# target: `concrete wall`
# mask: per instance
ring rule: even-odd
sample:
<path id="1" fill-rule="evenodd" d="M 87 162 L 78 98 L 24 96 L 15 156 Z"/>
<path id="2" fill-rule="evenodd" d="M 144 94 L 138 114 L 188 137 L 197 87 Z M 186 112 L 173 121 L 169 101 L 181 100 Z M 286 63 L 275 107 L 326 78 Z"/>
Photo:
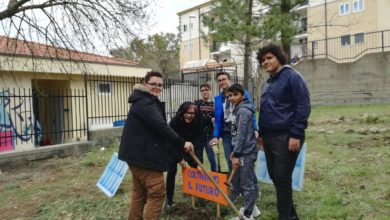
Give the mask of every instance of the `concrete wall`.
<path id="1" fill-rule="evenodd" d="M 72 155 L 80 155 L 89 151 L 94 147 L 94 143 L 89 141 L 90 142 L 82 142 L 65 144 L 55 145 L 45 147 L 35 148 L 30 150 L 16 151 L 5 152 L 0 154 L 0 168 L 10 167 L 14 167 L 22 165 L 28 165 L 32 161 L 41 160 L 49 158 L 56 157 L 54 156 L 64 157 Z"/>
<path id="2" fill-rule="evenodd" d="M 355 103 L 367 103 L 390 102 L 390 52 L 384 53 L 370 54 L 365 56 L 357 61 L 352 63 L 339 64 L 327 59 L 311 60 L 302 62 L 295 67 L 303 76 L 308 85 L 311 96 L 312 104 L 332 104 Z"/>

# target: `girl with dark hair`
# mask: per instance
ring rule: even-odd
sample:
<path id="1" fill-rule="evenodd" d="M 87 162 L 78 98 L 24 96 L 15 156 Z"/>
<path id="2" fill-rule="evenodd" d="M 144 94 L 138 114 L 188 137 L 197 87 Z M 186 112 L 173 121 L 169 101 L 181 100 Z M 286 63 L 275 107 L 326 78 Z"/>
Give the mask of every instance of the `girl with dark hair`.
<path id="1" fill-rule="evenodd" d="M 203 162 L 203 149 L 201 145 L 203 138 L 204 140 L 203 128 L 203 124 L 201 119 L 199 113 L 197 106 L 192 102 L 184 102 L 179 108 L 177 112 L 175 117 L 170 121 L 170 126 L 174 131 L 178 133 L 180 137 L 187 141 L 191 141 L 192 144 L 193 142 L 195 155 L 198 157 L 201 162 Z M 191 157 L 188 153 L 184 153 L 184 151 L 171 150 L 170 155 L 170 160 L 168 166 L 168 171 L 166 179 L 166 197 L 166 207 L 170 207 L 173 203 L 173 199 L 175 183 L 175 178 L 177 170 L 177 162 L 183 167 L 185 166 L 185 160 L 191 167 L 196 168 L 198 167 L 195 161 Z M 173 149 L 177 149 L 175 146 Z"/>

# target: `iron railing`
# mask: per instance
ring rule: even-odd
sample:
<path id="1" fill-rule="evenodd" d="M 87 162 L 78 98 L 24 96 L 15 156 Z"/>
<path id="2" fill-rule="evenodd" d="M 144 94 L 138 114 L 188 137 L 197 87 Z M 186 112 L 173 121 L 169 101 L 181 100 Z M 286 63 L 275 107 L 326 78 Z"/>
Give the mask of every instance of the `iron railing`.
<path id="1" fill-rule="evenodd" d="M 32 144 L 36 146 L 40 146 L 64 143 L 72 141 L 79 141 L 87 136 L 86 122 L 87 117 L 85 112 L 86 102 L 86 98 L 84 90 L 80 89 L 74 90 L 49 90 L 41 91 L 21 88 L 15 89 L 4 88 L 0 90 L 0 152 L 7 150 L 14 149 L 16 145 L 21 145 Z"/>
<path id="2" fill-rule="evenodd" d="M 314 59 L 328 58 L 337 62 L 353 62 L 365 55 L 371 53 L 376 53 L 390 51 L 390 30 L 384 30 L 382 31 L 358 33 L 325 39 L 310 41 L 291 45 L 291 59 L 293 63 L 299 60 Z"/>

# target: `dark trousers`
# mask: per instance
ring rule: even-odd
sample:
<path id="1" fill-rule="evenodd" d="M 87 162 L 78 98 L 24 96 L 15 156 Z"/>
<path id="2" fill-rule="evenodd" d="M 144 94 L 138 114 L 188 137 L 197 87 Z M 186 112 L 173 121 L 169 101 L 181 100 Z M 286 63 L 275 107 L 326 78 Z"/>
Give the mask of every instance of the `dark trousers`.
<path id="1" fill-rule="evenodd" d="M 175 178 L 177 171 L 177 163 L 169 163 L 168 166 L 168 170 L 166 178 L 166 197 L 168 205 L 172 205 L 173 201 L 174 192 L 175 184 Z"/>
<path id="2" fill-rule="evenodd" d="M 172 163 L 168 163 L 168 170 L 166 178 L 166 198 L 168 205 L 172 205 L 175 188 L 175 179 L 177 171 L 177 163 L 175 162 L 170 162 Z M 197 167 L 197 165 L 195 161 L 191 158 L 188 158 L 191 156 L 185 155 L 184 154 L 184 158 L 189 165 L 190 167 L 195 168 Z M 202 151 L 197 151 L 196 154 L 198 154 L 197 156 L 200 161 L 203 162 L 203 158 L 199 155 L 204 152 Z"/>
<path id="3" fill-rule="evenodd" d="M 279 220 L 283 220 L 298 219 L 293 200 L 292 193 L 292 175 L 299 152 L 295 152 L 289 151 L 288 147 L 289 139 L 290 138 L 288 134 L 283 134 L 275 136 L 263 136 L 264 145 L 264 149 L 268 170 L 270 177 L 273 181 L 276 190 L 277 198 L 277 207 L 279 218 Z M 304 138 L 300 139 L 300 140 L 301 148 L 304 142 Z"/>

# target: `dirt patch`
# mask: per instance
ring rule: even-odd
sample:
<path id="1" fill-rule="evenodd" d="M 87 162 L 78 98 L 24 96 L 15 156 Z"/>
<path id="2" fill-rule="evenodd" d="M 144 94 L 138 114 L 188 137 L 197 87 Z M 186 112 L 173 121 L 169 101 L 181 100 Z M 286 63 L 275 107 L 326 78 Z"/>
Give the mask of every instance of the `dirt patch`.
<path id="1" fill-rule="evenodd" d="M 364 137 L 357 141 L 353 141 L 347 144 L 348 149 L 357 149 L 362 150 L 365 148 L 369 148 L 382 146 L 386 144 L 390 144 L 390 137 L 384 136 L 370 136 L 368 137 Z"/>
<path id="2" fill-rule="evenodd" d="M 307 170 L 305 176 L 306 174 L 306 178 L 307 177 L 314 181 L 322 181 L 324 178 L 322 174 L 318 171 Z"/>
<path id="3" fill-rule="evenodd" d="M 216 216 L 216 212 L 215 205 L 210 203 L 203 203 L 199 204 L 199 207 L 195 208 L 191 207 L 191 203 L 185 202 L 178 202 L 168 209 L 165 210 L 165 215 L 166 219 L 176 219 L 180 217 L 180 219 L 191 220 L 203 220 L 208 219 L 212 220 L 217 219 Z M 212 206 L 215 209 L 211 209 Z"/>

